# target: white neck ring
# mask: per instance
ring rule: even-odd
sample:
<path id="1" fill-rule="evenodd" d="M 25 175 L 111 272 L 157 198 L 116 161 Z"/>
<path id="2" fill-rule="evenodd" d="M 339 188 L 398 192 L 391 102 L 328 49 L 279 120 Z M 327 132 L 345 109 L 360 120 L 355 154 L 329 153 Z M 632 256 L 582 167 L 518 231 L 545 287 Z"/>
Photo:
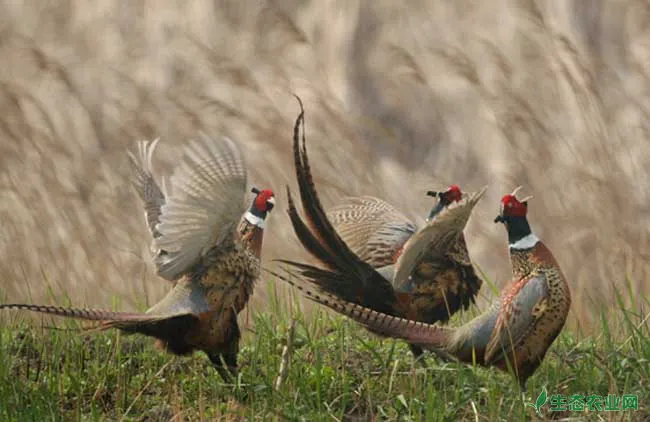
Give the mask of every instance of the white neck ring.
<path id="1" fill-rule="evenodd" d="M 529 249 L 535 246 L 539 242 L 539 238 L 535 234 L 531 233 L 526 236 L 513 243 L 508 246 L 512 249 L 521 250 Z"/>
<path id="2" fill-rule="evenodd" d="M 251 224 L 262 229 L 264 228 L 264 225 L 265 221 L 263 218 L 256 216 L 249 211 L 247 211 L 244 216 L 245 219 Z"/>

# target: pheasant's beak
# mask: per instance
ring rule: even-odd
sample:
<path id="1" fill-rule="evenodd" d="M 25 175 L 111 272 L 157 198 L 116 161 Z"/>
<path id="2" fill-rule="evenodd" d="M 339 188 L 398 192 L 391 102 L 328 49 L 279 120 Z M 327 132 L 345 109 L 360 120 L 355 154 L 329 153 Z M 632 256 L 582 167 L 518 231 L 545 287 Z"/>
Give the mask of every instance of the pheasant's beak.
<path id="1" fill-rule="evenodd" d="M 267 212 L 272 210 L 276 203 L 275 198 L 276 197 L 271 197 L 266 201 L 267 207 Z"/>
<path id="2" fill-rule="evenodd" d="M 505 217 L 501 214 L 495 218 L 494 223 L 505 223 L 506 221 Z"/>

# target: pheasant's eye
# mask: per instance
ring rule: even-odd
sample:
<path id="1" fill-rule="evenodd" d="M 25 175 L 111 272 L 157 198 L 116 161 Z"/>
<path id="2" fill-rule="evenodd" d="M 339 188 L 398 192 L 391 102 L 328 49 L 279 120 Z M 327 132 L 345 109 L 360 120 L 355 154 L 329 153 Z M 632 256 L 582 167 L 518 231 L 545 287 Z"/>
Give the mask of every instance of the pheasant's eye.
<path id="1" fill-rule="evenodd" d="M 513 203 L 511 202 L 510 202 L 507 204 L 508 208 L 512 208 L 513 207 Z"/>

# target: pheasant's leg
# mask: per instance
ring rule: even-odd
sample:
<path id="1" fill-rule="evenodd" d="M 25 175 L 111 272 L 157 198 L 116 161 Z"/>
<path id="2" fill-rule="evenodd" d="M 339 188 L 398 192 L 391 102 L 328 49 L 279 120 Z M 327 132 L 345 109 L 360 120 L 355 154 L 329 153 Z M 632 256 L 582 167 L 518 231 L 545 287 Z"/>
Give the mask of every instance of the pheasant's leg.
<path id="1" fill-rule="evenodd" d="M 237 360 L 239 348 L 240 331 L 237 322 L 236 316 L 233 312 L 230 318 L 230 322 L 228 325 L 228 329 L 226 341 L 223 348 L 217 351 L 207 353 L 213 365 L 225 382 L 233 382 L 238 375 L 238 371 Z"/>
<path id="2" fill-rule="evenodd" d="M 521 380 L 521 379 L 519 380 L 520 390 L 521 392 L 523 397 L 525 397 L 526 391 L 526 380 Z"/>
<path id="3" fill-rule="evenodd" d="M 432 354 L 440 361 L 444 363 L 448 363 L 459 362 L 458 358 L 449 353 L 442 349 L 431 348 L 427 350 Z"/>
<path id="4" fill-rule="evenodd" d="M 228 383 L 233 383 L 236 379 L 238 375 L 237 360 L 237 354 L 225 353 L 216 352 L 218 353 L 208 353 L 208 356 L 213 365 L 223 380 Z"/>
<path id="5" fill-rule="evenodd" d="M 427 367 L 423 349 L 419 346 L 411 344 L 409 344 L 409 347 L 411 351 L 414 356 L 414 360 L 415 362 L 420 364 L 425 368 Z"/>

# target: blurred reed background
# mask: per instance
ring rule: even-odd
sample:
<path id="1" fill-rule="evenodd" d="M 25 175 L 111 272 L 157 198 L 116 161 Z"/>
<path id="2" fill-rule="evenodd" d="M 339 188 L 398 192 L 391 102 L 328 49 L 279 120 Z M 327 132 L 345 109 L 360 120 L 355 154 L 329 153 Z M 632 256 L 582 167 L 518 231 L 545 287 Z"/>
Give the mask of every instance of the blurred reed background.
<path id="1" fill-rule="evenodd" d="M 264 248 L 265 266 L 275 257 L 308 258 L 297 244 L 286 215 L 285 185 L 295 186 L 290 149 L 293 123 L 299 109 L 292 93 L 300 95 L 305 103 L 308 142 L 317 185 L 327 208 L 343 196 L 369 194 L 387 199 L 421 222 L 432 202 L 424 192 L 455 182 L 469 192 L 489 183 L 489 190 L 467 228 L 469 248 L 477 265 L 500 287 L 509 275 L 505 230 L 492 222 L 501 196 L 520 184 L 535 198 L 530 202 L 530 222 L 554 252 L 570 281 L 574 297 L 571 327 L 588 329 L 602 311 L 614 306 L 614 288 L 648 296 L 650 268 L 650 145 L 650 4 L 644 0 L 544 0 L 366 1 L 358 0 L 194 1 L 150 0 L 131 2 L 111 0 L 5 1 L 0 2 L 0 290 L 6 301 L 66 301 L 91 306 L 144 307 L 162 296 L 169 285 L 156 279 L 148 256 L 148 238 L 139 201 L 130 187 L 126 151 L 137 139 L 161 137 L 154 165 L 167 175 L 180 155 L 180 146 L 200 130 L 231 135 L 245 148 L 254 184 L 275 189 L 280 203 L 270 218 Z M 257 285 L 254 308 L 262 309 L 266 296 L 266 283 Z M 487 287 L 483 298 L 493 296 Z"/>

